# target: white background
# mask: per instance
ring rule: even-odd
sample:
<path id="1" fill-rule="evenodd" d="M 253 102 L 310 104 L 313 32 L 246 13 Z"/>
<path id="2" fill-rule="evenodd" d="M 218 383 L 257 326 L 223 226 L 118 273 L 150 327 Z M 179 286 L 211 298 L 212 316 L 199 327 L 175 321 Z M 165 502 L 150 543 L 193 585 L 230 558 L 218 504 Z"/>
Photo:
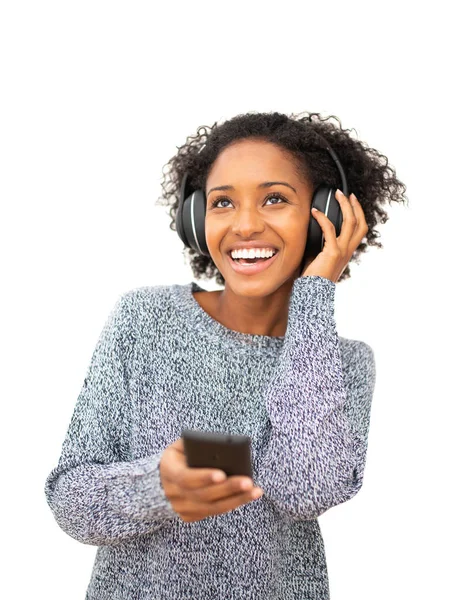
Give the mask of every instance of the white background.
<path id="1" fill-rule="evenodd" d="M 44 498 L 44 482 L 56 462 L 87 367 L 105 319 L 121 293 L 139 286 L 190 282 L 194 278 L 182 254 L 183 243 L 169 227 L 168 209 L 156 206 L 164 164 L 196 129 L 247 111 L 314 112 L 340 117 L 343 128 L 355 128 L 358 137 L 385 155 L 407 187 L 409 206 L 386 206 L 390 220 L 378 228 L 383 249 L 371 248 L 358 265 L 352 263 L 352 279 L 337 285 L 336 318 L 340 336 L 367 341 L 375 350 L 377 373 L 364 486 L 354 499 L 327 512 L 319 519 L 325 543 L 332 600 L 443 598 L 448 592 L 449 532 L 447 483 L 448 461 L 448 249 L 449 96 L 446 91 L 448 43 L 442 2 L 427 2 L 423 10 L 407 2 L 303 4 L 296 2 L 183 3 L 26 1 L 3 1 L 0 11 L 0 170 L 2 278 L 1 342 L 2 386 L 2 596 L 8 598 L 84 599 L 97 547 L 77 543 L 58 527 Z M 203 279 L 201 286 L 212 291 L 217 285 Z"/>

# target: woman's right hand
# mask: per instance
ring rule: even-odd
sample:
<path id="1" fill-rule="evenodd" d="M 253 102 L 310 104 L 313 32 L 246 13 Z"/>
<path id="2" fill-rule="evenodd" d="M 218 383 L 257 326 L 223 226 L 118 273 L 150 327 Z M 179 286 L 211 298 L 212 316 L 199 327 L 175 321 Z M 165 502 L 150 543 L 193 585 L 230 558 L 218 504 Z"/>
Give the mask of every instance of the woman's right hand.
<path id="1" fill-rule="evenodd" d="M 247 476 L 233 476 L 227 477 L 223 471 L 211 468 L 190 468 L 187 464 L 183 439 L 179 438 L 165 449 L 162 455 L 159 468 L 162 487 L 173 508 L 185 522 L 199 521 L 209 516 L 225 513 L 262 496 L 264 490 L 253 485 L 253 481 Z M 212 480 L 213 473 L 222 473 L 224 477 L 223 481 L 217 483 Z M 243 482 L 247 483 L 249 487 L 244 490 L 240 487 Z M 253 496 L 256 491 L 259 495 Z"/>

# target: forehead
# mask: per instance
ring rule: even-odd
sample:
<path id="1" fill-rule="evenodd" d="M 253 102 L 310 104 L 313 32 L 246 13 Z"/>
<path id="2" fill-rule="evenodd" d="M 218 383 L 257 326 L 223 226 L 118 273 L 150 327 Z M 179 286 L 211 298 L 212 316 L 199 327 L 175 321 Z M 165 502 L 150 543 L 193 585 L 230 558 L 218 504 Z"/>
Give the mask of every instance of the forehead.
<path id="1" fill-rule="evenodd" d="M 271 177 L 285 177 L 291 179 L 298 179 L 297 167 L 294 158 L 289 152 L 270 142 L 257 140 L 242 140 L 227 146 L 219 155 L 214 162 L 207 178 L 208 186 L 224 184 L 231 184 L 239 180 L 253 180 L 257 183 Z"/>

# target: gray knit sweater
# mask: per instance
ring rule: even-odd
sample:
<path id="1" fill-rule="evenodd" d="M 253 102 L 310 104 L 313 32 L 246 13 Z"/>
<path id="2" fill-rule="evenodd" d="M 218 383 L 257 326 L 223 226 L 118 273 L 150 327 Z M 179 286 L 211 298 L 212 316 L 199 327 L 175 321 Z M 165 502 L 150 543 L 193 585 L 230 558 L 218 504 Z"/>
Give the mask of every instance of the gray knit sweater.
<path id="1" fill-rule="evenodd" d="M 63 443 L 58 464 L 45 481 L 45 496 L 57 523 L 73 539 L 98 547 L 85 600 L 328 600 L 329 586 L 323 540 L 317 518 L 332 507 L 351 499 L 362 487 L 367 447 L 371 403 L 375 384 L 374 354 L 368 343 L 338 337 L 334 316 L 335 283 L 318 275 L 296 278 L 291 293 L 286 336 L 278 337 L 247 334 L 228 329 L 205 312 L 191 293 L 202 289 L 198 284 L 146 286 L 123 293 L 111 311 L 97 343 Z M 163 450 L 179 438 L 183 428 L 250 436 L 255 484 L 263 489 L 265 495 L 226 513 L 185 523 L 172 508 L 160 482 L 159 463 Z"/>

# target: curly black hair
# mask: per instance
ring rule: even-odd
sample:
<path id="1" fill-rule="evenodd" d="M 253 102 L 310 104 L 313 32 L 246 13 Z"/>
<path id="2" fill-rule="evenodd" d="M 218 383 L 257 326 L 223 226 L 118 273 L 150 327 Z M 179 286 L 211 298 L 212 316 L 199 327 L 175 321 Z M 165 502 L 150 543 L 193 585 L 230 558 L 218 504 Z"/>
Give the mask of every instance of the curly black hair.
<path id="1" fill-rule="evenodd" d="M 176 214 L 179 203 L 179 190 L 184 173 L 188 171 L 195 189 L 205 188 L 207 178 L 218 155 L 231 143 L 241 139 L 259 139 L 273 143 L 290 152 L 298 169 L 314 188 L 322 183 L 336 188 L 341 186 L 340 173 L 317 133 L 326 140 L 338 156 L 346 175 L 349 191 L 354 193 L 363 209 L 368 227 L 367 243 L 361 242 L 355 251 L 351 260 L 359 264 L 359 256 L 369 245 L 383 248 L 382 243 L 375 241 L 379 234 L 375 228 L 378 222 L 385 224 L 389 217 L 381 206 L 387 202 L 404 202 L 408 200 L 405 195 L 406 187 L 396 176 L 395 169 L 388 165 L 388 158 L 359 140 L 350 137 L 351 130 L 343 130 L 339 119 L 333 115 L 323 119 L 319 113 L 306 112 L 288 115 L 277 112 L 269 113 L 250 112 L 245 114 L 240 114 L 220 124 L 198 127 L 196 136 L 188 136 L 185 143 L 163 168 L 162 193 L 155 204 L 162 206 L 170 206 L 171 229 L 176 231 Z M 214 278 L 217 284 L 224 286 L 225 280 L 210 257 L 200 254 L 193 249 L 185 247 L 184 252 L 188 251 L 191 268 L 196 278 Z M 347 264 L 338 281 L 346 279 L 350 276 L 350 268 Z M 334 124 L 330 119 L 335 119 L 340 126 Z"/>

